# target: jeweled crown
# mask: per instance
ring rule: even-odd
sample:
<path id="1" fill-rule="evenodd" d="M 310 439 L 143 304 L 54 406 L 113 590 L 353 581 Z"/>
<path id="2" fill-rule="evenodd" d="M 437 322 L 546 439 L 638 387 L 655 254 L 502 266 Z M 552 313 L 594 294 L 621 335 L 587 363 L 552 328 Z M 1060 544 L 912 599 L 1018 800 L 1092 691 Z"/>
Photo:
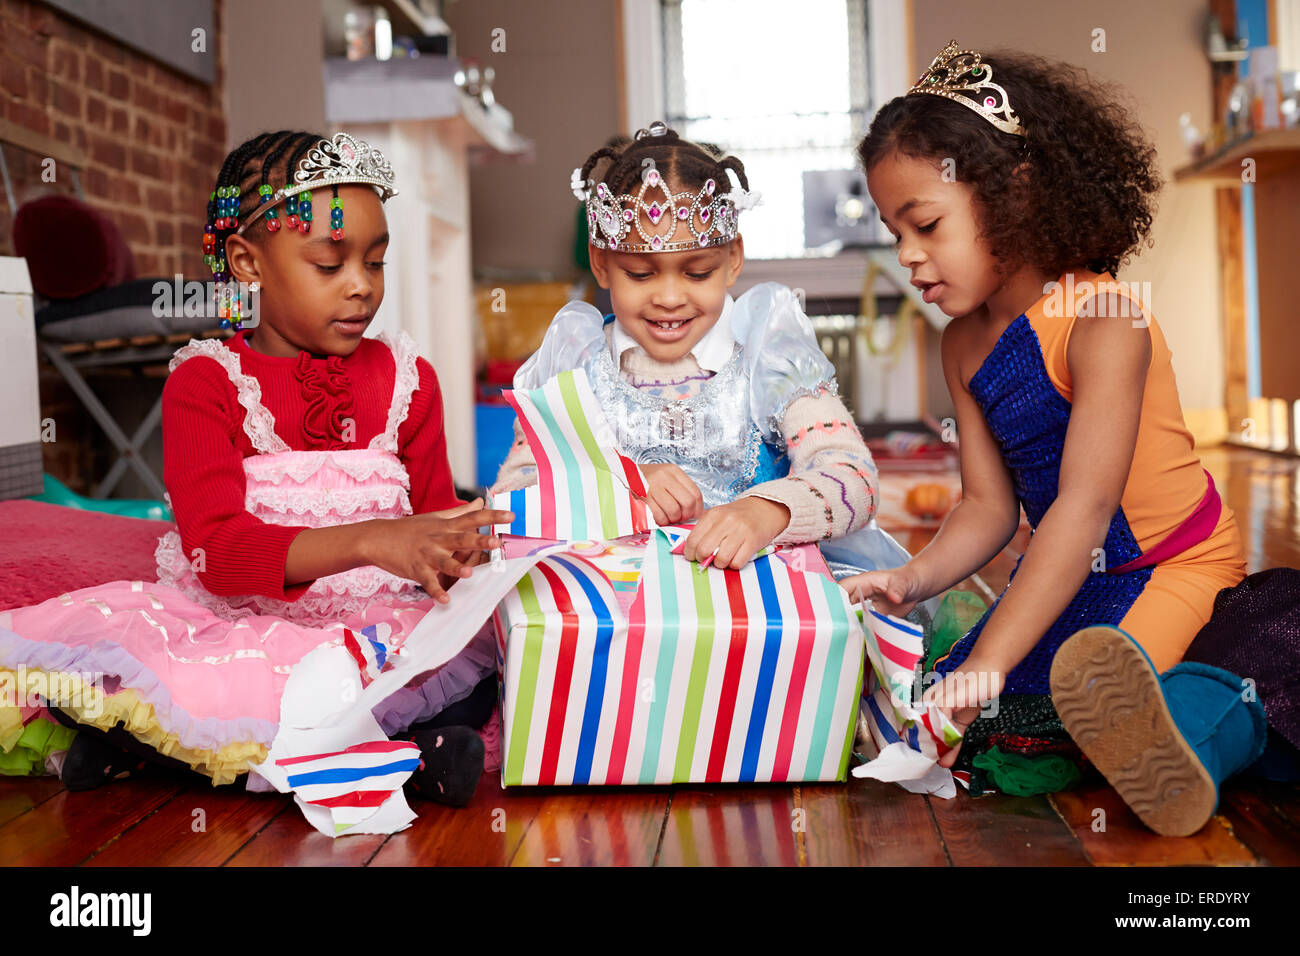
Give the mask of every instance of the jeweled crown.
<path id="1" fill-rule="evenodd" d="M 616 195 L 604 182 L 583 181 L 580 169 L 575 169 L 570 184 L 576 198 L 586 201 L 589 243 L 598 248 L 631 253 L 677 252 L 724 245 L 734 240 L 738 232 L 738 212 L 758 204 L 759 193 L 746 191 L 737 180 L 732 181 L 727 192 L 719 194 L 717 181 L 709 177 L 698 192 L 671 193 L 658 169 L 651 165 L 642 172 L 640 187 L 635 194 Z M 667 126 L 655 122 L 649 129 L 638 131 L 636 139 L 666 134 Z M 688 226 L 690 238 L 670 241 L 682 222 Z M 634 230 L 643 241 L 637 242 L 628 239 Z"/>
<path id="2" fill-rule="evenodd" d="M 281 202 L 304 192 L 347 184 L 366 184 L 376 188 L 383 202 L 397 194 L 393 170 L 381 151 L 347 133 L 339 132 L 330 139 L 322 139 L 300 160 L 292 175 L 292 184 L 265 194 L 266 198 L 240 224 L 237 233 L 242 234 L 261 216 L 274 208 Z"/>
<path id="3" fill-rule="evenodd" d="M 993 82 L 993 70 L 991 65 L 982 61 L 981 53 L 969 50 L 959 50 L 955 40 L 951 40 L 934 59 L 927 70 L 909 90 L 907 95 L 925 93 L 941 96 L 966 105 L 1002 131 L 1023 137 L 1028 136 L 1018 116 L 1009 104 L 1007 93 L 1001 86 Z"/>

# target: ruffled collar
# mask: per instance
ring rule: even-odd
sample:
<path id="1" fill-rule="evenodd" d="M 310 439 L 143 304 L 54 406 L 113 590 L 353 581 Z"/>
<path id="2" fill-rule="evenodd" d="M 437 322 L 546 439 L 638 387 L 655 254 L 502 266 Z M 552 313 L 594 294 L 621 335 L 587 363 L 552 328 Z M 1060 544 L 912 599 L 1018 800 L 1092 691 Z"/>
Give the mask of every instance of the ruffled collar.
<path id="1" fill-rule="evenodd" d="M 730 359 L 736 343 L 731 326 L 731 316 L 734 306 L 734 299 L 729 294 L 725 296 L 723 308 L 717 321 L 683 358 L 693 358 L 696 369 L 714 373 L 720 371 Z M 649 357 L 615 318 L 611 331 L 611 347 L 616 366 L 624 367 L 625 355 L 629 359 L 644 357 L 647 361 L 661 370 L 671 368 L 676 364 L 680 364 L 684 368 L 690 367 L 687 363 L 659 363 Z"/>
<path id="2" fill-rule="evenodd" d="M 304 436 L 317 448 L 336 450 L 348 448 L 356 443 L 356 423 L 351 381 L 348 372 L 347 364 L 360 350 L 347 357 L 333 355 L 317 357 L 302 349 L 295 357 L 268 356 L 251 348 L 246 340 L 250 332 L 244 331 L 231 338 L 232 347 L 244 361 L 251 359 L 253 365 L 262 364 L 290 372 L 297 383 L 297 393 L 305 405 L 302 428 Z"/>

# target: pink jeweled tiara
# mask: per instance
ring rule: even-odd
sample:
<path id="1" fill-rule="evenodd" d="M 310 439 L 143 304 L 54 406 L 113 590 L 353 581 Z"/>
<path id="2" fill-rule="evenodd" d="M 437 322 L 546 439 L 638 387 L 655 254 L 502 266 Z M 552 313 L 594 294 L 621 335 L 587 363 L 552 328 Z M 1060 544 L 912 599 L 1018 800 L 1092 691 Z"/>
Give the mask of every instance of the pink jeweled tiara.
<path id="1" fill-rule="evenodd" d="M 590 180 L 583 181 L 580 169 L 575 169 L 570 184 L 577 198 L 586 202 L 590 244 L 598 248 L 631 253 L 677 252 L 727 244 L 736 237 L 738 230 L 738 212 L 758 204 L 760 194 L 743 189 L 731 170 L 732 181 L 728 192 L 719 194 L 717 181 L 710 177 L 696 194 L 686 191 L 674 194 L 669 192 L 659 171 L 652 166 L 643 173 L 641 187 L 636 193 L 616 196 L 604 183 L 595 184 Z M 638 131 L 637 137 L 660 135 L 668 129 L 662 123 L 655 123 L 647 130 Z M 683 221 L 689 227 L 691 238 L 669 241 Z M 643 242 L 628 241 L 634 228 Z M 650 230 L 643 224 L 649 220 Z"/>

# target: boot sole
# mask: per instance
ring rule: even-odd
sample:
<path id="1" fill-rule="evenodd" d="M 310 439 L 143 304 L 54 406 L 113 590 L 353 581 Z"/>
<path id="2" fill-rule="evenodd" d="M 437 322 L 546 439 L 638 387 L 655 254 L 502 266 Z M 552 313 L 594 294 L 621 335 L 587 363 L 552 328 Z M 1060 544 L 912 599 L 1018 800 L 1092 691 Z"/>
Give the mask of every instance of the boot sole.
<path id="1" fill-rule="evenodd" d="M 1108 627 L 1090 627 L 1077 632 L 1058 649 L 1049 672 L 1052 700 L 1068 733 L 1124 801 L 1149 829 L 1166 836 L 1188 836 L 1198 831 L 1212 816 L 1218 799 L 1215 781 L 1178 729 L 1164 699 L 1157 676 L 1140 649 L 1119 630 Z"/>

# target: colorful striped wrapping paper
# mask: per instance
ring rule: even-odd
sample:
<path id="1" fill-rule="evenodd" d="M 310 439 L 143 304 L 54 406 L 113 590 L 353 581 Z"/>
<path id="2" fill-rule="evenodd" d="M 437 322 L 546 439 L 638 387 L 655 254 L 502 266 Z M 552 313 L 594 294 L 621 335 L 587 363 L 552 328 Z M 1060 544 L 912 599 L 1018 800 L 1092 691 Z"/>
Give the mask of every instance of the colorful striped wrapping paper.
<path id="1" fill-rule="evenodd" d="M 607 553 L 597 560 L 579 548 L 543 559 L 496 609 L 504 704 L 503 785 L 522 785 L 845 780 L 863 676 L 863 634 L 844 592 L 830 578 L 815 546 L 764 556 L 740 570 L 705 569 L 672 552 L 672 538 L 660 531 L 606 544 Z M 643 554 L 637 590 L 629 596 L 627 555 Z M 536 542 L 507 540 L 507 552 L 525 550 Z"/>
<path id="2" fill-rule="evenodd" d="M 420 747 L 411 741 L 380 740 L 357 744 L 338 751 L 278 759 L 276 764 L 288 771 L 287 784 L 303 802 L 329 811 L 335 835 L 342 834 L 372 816 L 380 806 L 390 799 L 420 765 Z"/>
<path id="3" fill-rule="evenodd" d="M 583 370 L 565 371 L 537 389 L 505 391 L 504 396 L 515 410 L 537 466 L 538 482 L 526 488 L 493 495 L 492 508 L 513 511 L 514 523 L 495 527 L 496 532 L 552 540 L 609 540 L 652 529 L 655 524 L 643 499 L 646 494 L 644 478 L 637 465 L 617 450 L 613 431 L 605 419 Z"/>
<path id="4" fill-rule="evenodd" d="M 924 655 L 922 628 L 900 618 L 881 614 L 868 605 L 862 615 L 866 626 L 866 656 L 872 669 L 862 711 L 876 757 L 853 770 L 853 775 L 898 783 L 909 790 L 947 797 L 954 795 L 953 774 L 936 762 L 961 740 L 961 734 L 940 707 L 918 701 L 918 666 Z"/>

